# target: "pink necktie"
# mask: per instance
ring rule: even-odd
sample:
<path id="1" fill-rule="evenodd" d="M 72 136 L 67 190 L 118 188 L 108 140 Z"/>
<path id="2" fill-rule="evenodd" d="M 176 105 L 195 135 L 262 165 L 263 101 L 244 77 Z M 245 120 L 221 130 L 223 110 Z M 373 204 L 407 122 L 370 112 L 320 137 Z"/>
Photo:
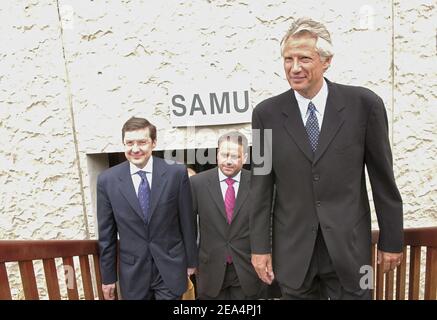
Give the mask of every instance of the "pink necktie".
<path id="1" fill-rule="evenodd" d="M 226 191 L 225 198 L 225 207 L 228 224 L 230 224 L 232 220 L 234 208 L 235 206 L 235 191 L 233 185 L 235 181 L 231 178 L 228 178 L 224 181 L 227 183 L 228 187 Z"/>
<path id="2" fill-rule="evenodd" d="M 233 185 L 235 181 L 231 178 L 228 178 L 225 180 L 228 186 L 225 196 L 225 207 L 228 224 L 230 224 L 232 220 L 234 208 L 235 206 L 235 191 Z M 228 255 L 226 258 L 227 263 L 230 264 L 232 263 L 232 256 Z"/>

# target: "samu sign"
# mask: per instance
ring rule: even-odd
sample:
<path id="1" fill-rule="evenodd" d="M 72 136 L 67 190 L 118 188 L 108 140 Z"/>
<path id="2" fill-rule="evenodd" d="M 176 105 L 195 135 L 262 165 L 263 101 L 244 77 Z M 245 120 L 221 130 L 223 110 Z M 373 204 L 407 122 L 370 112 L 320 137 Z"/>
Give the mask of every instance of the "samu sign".
<path id="1" fill-rule="evenodd" d="M 251 122 L 252 107 L 250 103 L 249 94 L 250 89 L 233 89 L 231 90 L 205 90 L 194 92 L 180 90 L 170 95 L 171 99 L 170 103 L 171 105 L 170 113 L 171 123 L 173 127 L 190 126 L 198 126 L 221 125 Z"/>

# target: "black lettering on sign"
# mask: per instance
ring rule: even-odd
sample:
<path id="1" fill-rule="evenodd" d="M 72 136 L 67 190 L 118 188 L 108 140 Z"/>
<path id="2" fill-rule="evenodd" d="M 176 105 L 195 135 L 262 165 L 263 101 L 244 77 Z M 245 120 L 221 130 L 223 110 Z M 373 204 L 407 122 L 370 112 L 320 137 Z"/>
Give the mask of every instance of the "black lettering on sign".
<path id="1" fill-rule="evenodd" d="M 246 112 L 248 110 L 249 106 L 249 99 L 248 92 L 247 89 L 244 93 L 245 107 L 241 109 L 238 106 L 238 101 L 237 92 L 234 91 L 233 94 L 234 108 L 237 112 L 242 113 Z"/>
<path id="2" fill-rule="evenodd" d="M 202 102 L 200 98 L 199 94 L 194 94 L 192 103 L 191 108 L 190 115 L 193 115 L 195 111 L 200 111 L 205 115 L 206 115 L 206 111 L 205 110 Z M 196 105 L 196 101 L 198 101 L 199 106 L 197 108 Z"/>
<path id="3" fill-rule="evenodd" d="M 186 112 L 186 108 L 185 105 L 177 102 L 176 99 L 180 99 L 181 101 L 185 101 L 184 97 L 181 95 L 175 95 L 174 97 L 173 95 L 172 102 L 173 106 L 181 108 L 183 110 L 180 112 L 178 112 L 175 110 L 174 109 L 172 110 L 174 115 L 177 116 L 184 116 Z"/>
<path id="4" fill-rule="evenodd" d="M 247 90 L 240 92 L 240 97 L 238 91 L 232 91 L 232 102 L 230 101 L 231 97 L 230 96 L 231 92 L 214 93 L 216 92 L 209 93 L 209 108 L 205 109 L 204 103 L 201 98 L 200 94 L 194 94 L 191 103 L 190 111 L 189 115 L 192 116 L 195 112 L 199 113 L 200 111 L 203 115 L 207 115 L 207 109 L 211 115 L 220 114 L 231 114 L 231 103 L 233 103 L 234 110 L 239 113 L 244 113 L 248 111 L 249 107 L 249 91 Z M 187 115 L 187 109 L 190 105 L 190 103 L 183 95 L 179 94 L 172 97 L 172 105 L 175 107 L 172 111 L 175 116 L 180 117 Z M 184 104 L 185 101 L 187 105 Z"/>
<path id="5" fill-rule="evenodd" d="M 226 107 L 226 113 L 230 113 L 229 93 L 230 92 L 223 92 L 221 101 L 219 106 L 219 104 L 218 99 L 216 93 L 210 93 L 210 100 L 211 114 L 215 114 L 215 105 L 219 114 L 222 114 L 224 110 L 225 105 Z"/>

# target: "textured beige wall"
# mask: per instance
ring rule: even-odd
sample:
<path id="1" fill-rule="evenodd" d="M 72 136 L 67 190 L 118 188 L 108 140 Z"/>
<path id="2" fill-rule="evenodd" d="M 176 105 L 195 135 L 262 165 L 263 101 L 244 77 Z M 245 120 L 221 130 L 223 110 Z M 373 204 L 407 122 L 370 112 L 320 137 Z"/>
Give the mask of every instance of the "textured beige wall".
<path id="1" fill-rule="evenodd" d="M 0 49 L 0 137 L 1 141 L 0 156 L 0 239 L 69 239 L 86 237 L 86 224 L 83 217 L 83 204 L 74 144 L 66 78 L 56 1 L 17 1 L 7 0 L 0 4 L 0 34 L 2 39 Z"/>
<path id="2" fill-rule="evenodd" d="M 417 1 L 397 1 L 395 7 L 394 42 L 395 51 L 394 56 L 395 63 L 393 92 L 394 102 L 394 112 L 392 121 L 393 131 L 392 137 L 395 169 L 397 176 L 397 182 L 403 196 L 406 215 L 405 223 L 407 227 L 412 226 L 437 225 L 437 146 L 436 142 L 437 124 L 436 100 L 437 102 L 437 65 L 436 61 L 437 49 L 437 14 L 435 1 Z"/>
<path id="3" fill-rule="evenodd" d="M 388 110 L 396 176 L 404 201 L 406 227 L 437 225 L 436 150 L 435 142 L 436 122 L 436 10 L 434 0 L 375 1 L 311 0 L 299 3 L 279 0 L 237 1 L 216 0 L 162 1 L 43 0 L 23 1 L 5 0 L 0 4 L 0 33 L 2 41 L 0 54 L 0 239 L 82 239 L 96 237 L 95 208 L 93 191 L 96 174 L 107 165 L 103 158 L 94 154 L 123 151 L 120 141 L 120 126 L 132 115 L 148 117 L 158 126 L 158 149 L 215 146 L 217 134 L 232 128 L 241 129 L 249 135 L 250 124 L 196 129 L 196 141 L 182 128 L 172 128 L 169 119 L 170 94 L 182 84 L 208 83 L 213 91 L 215 82 L 244 78 L 250 79 L 250 98 L 253 106 L 263 99 L 288 89 L 283 72 L 278 43 L 294 16 L 309 16 L 325 22 L 332 34 L 336 53 L 327 77 L 332 81 L 369 87 L 382 97 Z"/>

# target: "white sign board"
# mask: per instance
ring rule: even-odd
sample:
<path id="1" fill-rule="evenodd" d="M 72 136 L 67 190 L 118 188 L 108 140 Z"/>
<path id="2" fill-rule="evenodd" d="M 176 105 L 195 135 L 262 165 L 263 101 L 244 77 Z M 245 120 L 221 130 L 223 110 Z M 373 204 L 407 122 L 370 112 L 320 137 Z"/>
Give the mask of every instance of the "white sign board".
<path id="1" fill-rule="evenodd" d="M 210 85 L 203 85 L 177 88 L 173 88 L 169 91 L 170 118 L 172 126 L 176 127 L 189 126 L 200 126 L 221 125 L 243 123 L 251 123 L 252 107 L 250 100 L 250 85 L 245 83 L 240 83 L 236 85 L 229 84 L 224 86 L 219 87 L 213 83 L 207 83 Z"/>

